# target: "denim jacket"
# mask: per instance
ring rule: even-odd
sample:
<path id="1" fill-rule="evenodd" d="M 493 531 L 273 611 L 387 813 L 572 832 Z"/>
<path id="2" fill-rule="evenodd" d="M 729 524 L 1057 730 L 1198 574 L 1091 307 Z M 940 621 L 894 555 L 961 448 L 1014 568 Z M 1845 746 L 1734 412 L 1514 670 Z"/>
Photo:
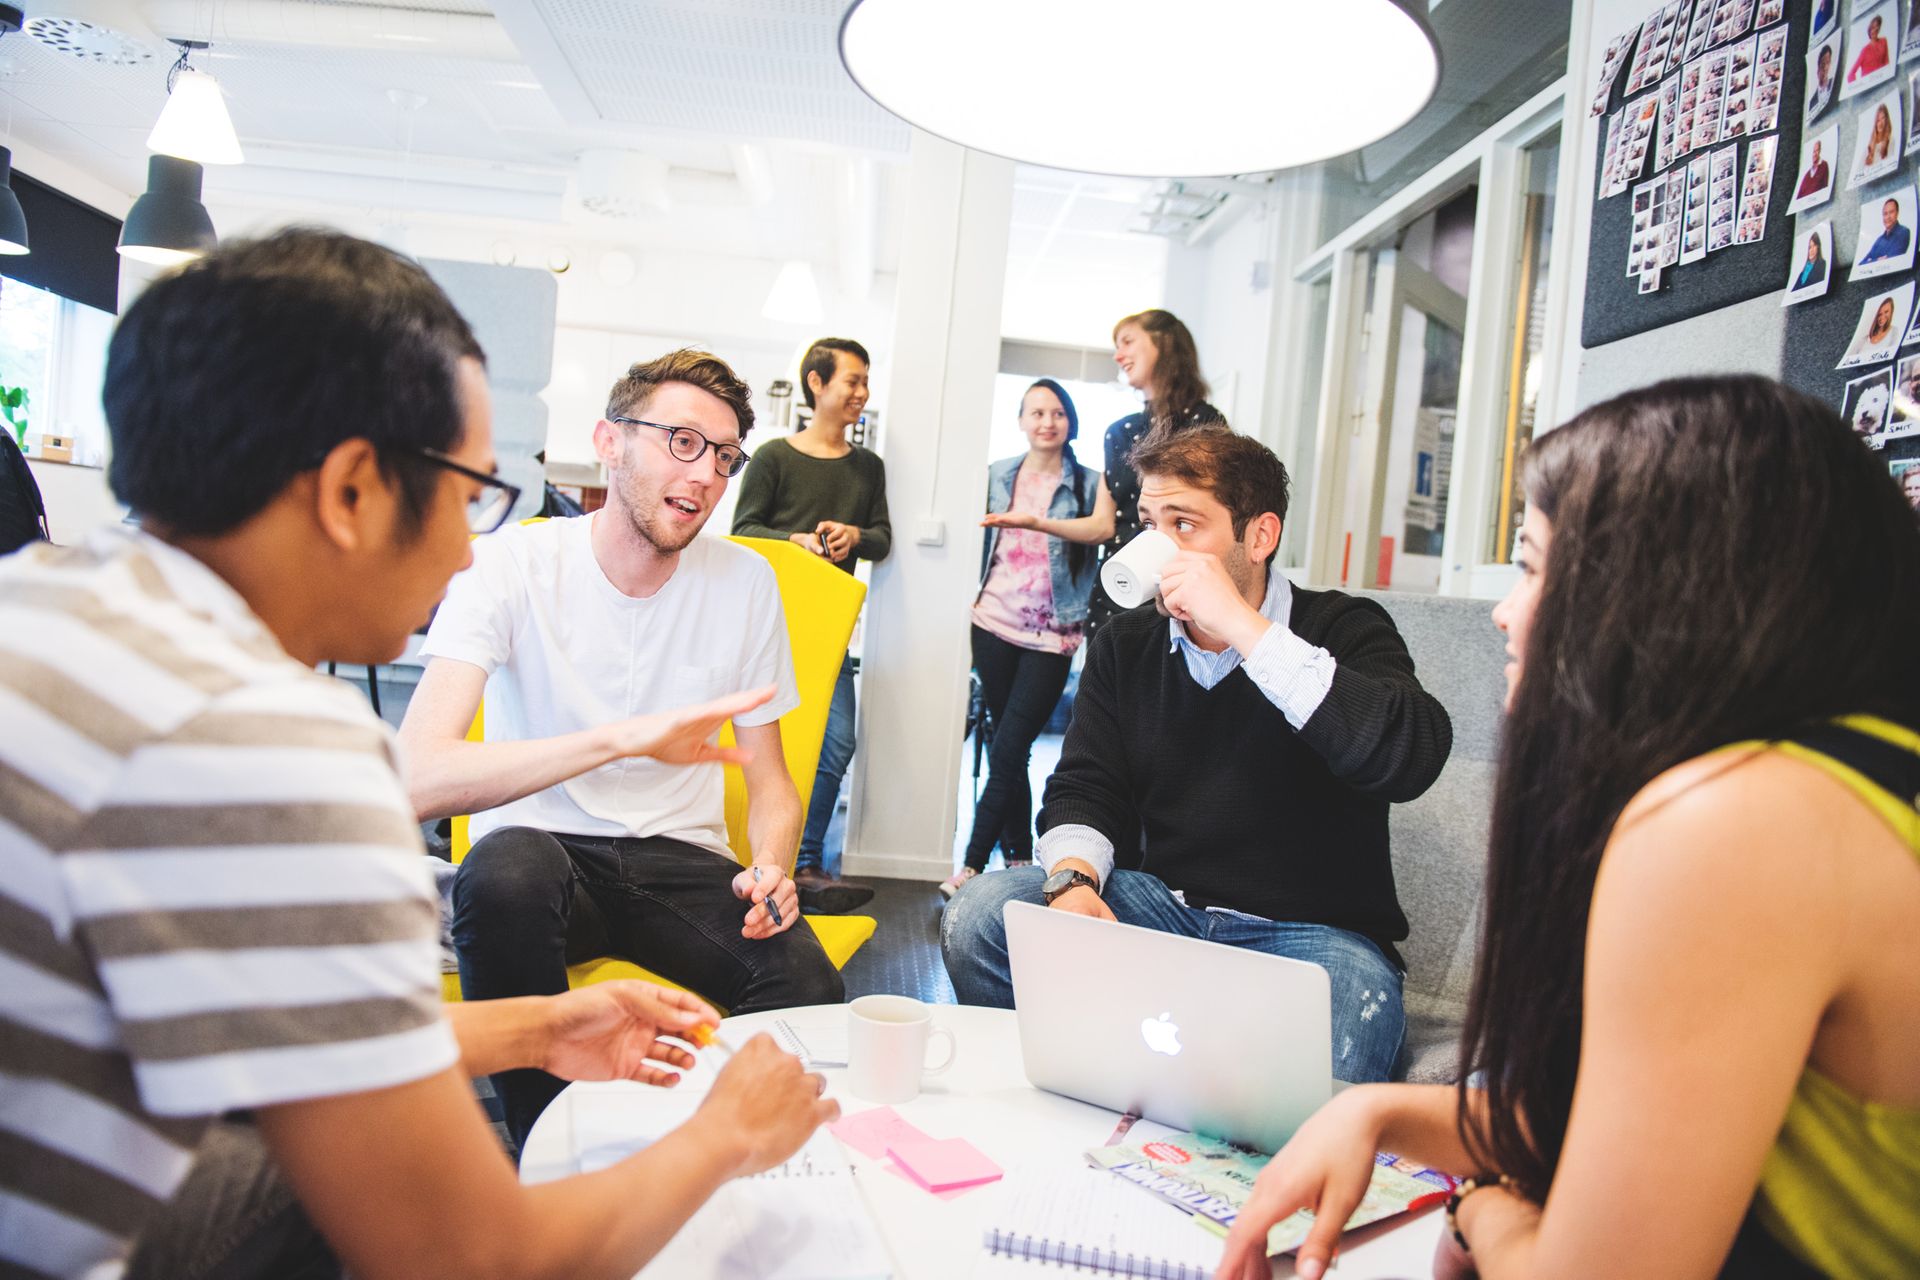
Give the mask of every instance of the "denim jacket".
<path id="1" fill-rule="evenodd" d="M 1054 614 L 1060 624 L 1084 623 L 1097 568 L 1096 549 L 1049 536 L 1048 546 Z M 1095 475 L 1081 467 L 1069 446 L 1063 451 L 1061 482 L 1051 498 L 1046 515 L 1054 519 L 1078 518 L 1092 513 L 1097 494 Z M 990 514 L 1009 511 L 1024 454 L 990 463 L 987 510 Z M 1000 529 L 988 527 L 983 544 L 980 584 L 983 588 L 991 567 Z"/>

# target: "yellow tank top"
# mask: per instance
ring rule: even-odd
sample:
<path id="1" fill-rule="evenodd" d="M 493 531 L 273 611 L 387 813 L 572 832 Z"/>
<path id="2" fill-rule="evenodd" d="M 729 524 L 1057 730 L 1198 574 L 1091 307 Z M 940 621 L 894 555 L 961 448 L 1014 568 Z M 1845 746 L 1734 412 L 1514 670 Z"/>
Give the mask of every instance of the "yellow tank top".
<path id="1" fill-rule="evenodd" d="M 1920 1277 L 1920 1109 L 1901 1109 L 1860 1099 L 1808 1066 L 1799 1079 L 1781 1131 L 1765 1163 L 1753 1211 L 1768 1233 L 1803 1261 L 1836 1279 Z M 1777 748 L 1820 768 L 1846 785 L 1888 822 L 1920 861 L 1920 795 L 1897 795 L 1845 762 L 1804 743 L 1782 742 Z M 1920 734 L 1876 717 L 1850 716 L 1838 723 L 1920 758 Z"/>

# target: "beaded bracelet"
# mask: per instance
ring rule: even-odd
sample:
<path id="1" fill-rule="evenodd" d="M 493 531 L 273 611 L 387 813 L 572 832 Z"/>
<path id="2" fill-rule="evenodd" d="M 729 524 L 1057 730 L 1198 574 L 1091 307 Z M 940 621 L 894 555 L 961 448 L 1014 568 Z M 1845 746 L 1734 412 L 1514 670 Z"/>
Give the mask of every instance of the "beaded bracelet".
<path id="1" fill-rule="evenodd" d="M 1460 1230 L 1457 1220 L 1457 1210 L 1467 1195 L 1474 1191 L 1487 1187 L 1510 1189 L 1515 1185 L 1511 1178 L 1504 1174 L 1477 1174 L 1469 1177 L 1459 1183 L 1448 1197 L 1445 1208 L 1445 1222 L 1455 1241 L 1463 1252 L 1471 1252 L 1471 1247 Z"/>

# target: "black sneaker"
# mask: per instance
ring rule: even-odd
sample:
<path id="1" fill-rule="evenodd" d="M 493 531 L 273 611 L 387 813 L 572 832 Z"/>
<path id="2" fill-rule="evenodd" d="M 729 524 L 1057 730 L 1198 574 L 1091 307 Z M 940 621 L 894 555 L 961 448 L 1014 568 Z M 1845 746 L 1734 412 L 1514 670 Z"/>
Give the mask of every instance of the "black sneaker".
<path id="1" fill-rule="evenodd" d="M 866 904 L 874 895 L 874 889 L 832 877 L 820 867 L 797 868 L 792 877 L 803 911 L 815 914 L 835 915 L 848 913 Z"/>

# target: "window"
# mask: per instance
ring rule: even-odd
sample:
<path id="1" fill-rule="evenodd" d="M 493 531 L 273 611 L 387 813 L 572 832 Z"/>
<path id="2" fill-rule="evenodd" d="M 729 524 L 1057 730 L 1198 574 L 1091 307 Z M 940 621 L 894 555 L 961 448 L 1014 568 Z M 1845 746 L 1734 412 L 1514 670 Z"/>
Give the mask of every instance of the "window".
<path id="1" fill-rule="evenodd" d="M 1525 186 L 1521 261 L 1515 289 L 1502 447 L 1493 455 L 1497 473 L 1492 490 L 1493 504 L 1487 548 L 1493 563 L 1510 564 L 1514 540 L 1525 514 L 1520 478 L 1525 453 L 1535 435 L 1543 375 L 1543 351 L 1547 322 L 1547 290 L 1552 258 L 1552 230 L 1561 138 L 1557 129 L 1525 150 L 1523 168 Z"/>
<path id="2" fill-rule="evenodd" d="M 0 278 L 0 424 L 22 448 L 32 445 L 27 434 L 53 430 L 52 399 L 55 342 L 60 323 L 62 300 L 50 292 L 9 279 Z"/>

